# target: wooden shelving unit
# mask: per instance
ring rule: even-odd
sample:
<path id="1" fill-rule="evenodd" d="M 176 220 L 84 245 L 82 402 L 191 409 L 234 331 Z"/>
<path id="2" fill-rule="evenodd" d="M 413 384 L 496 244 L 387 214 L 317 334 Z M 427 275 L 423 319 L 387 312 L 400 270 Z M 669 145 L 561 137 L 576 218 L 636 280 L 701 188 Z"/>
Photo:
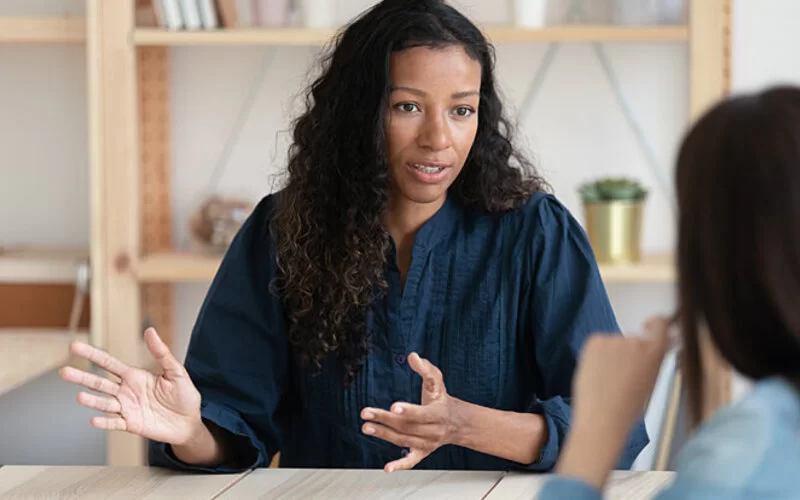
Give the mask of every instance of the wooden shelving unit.
<path id="1" fill-rule="evenodd" d="M 305 46 L 321 46 L 328 42 L 336 32 L 334 30 L 293 28 L 265 29 L 237 29 L 202 31 L 171 31 L 154 28 L 139 28 L 134 31 L 134 43 L 139 46 L 197 46 L 254 45 Z M 488 26 L 483 29 L 489 39 L 495 43 L 563 42 L 686 42 L 690 36 L 687 26 L 626 27 L 581 25 L 566 25 L 533 30 L 502 26 Z"/>
<path id="2" fill-rule="evenodd" d="M 0 18 L 0 44 L 80 44 L 85 42 L 86 36 L 86 27 L 84 18 L 70 17 L 34 17 L 9 16 Z"/>
<path id="3" fill-rule="evenodd" d="M 74 325 L 65 325 L 63 329 L 13 328 L 0 328 L 0 395 L 15 389 L 40 376 L 65 364 L 70 360 L 69 345 L 72 340 L 91 341 L 89 332 L 77 330 Z M 0 283 L 19 284 L 77 284 L 79 279 L 88 279 L 89 249 L 31 248 L 0 248 Z M 36 16 L 0 16 L 0 45 L 80 45 L 86 42 L 86 21 L 80 17 Z M 81 276 L 81 266 L 88 276 Z M 76 302 L 73 307 L 77 306 L 83 302 Z"/>
<path id="4" fill-rule="evenodd" d="M 666 254 L 653 254 L 643 256 L 640 262 L 633 264 L 607 265 L 600 265 L 599 268 L 604 281 L 608 284 L 617 283 L 673 283 L 675 280 L 675 274 L 674 259 L 672 255 Z"/>
<path id="5" fill-rule="evenodd" d="M 161 252 L 143 256 L 136 267 L 136 276 L 141 283 L 165 283 L 188 282 L 208 282 L 213 278 L 220 264 L 221 256 L 205 255 L 187 252 Z"/>
<path id="6" fill-rule="evenodd" d="M 0 248 L 0 282 L 15 283 L 75 283 L 79 266 L 89 261 L 89 250 L 79 249 L 20 248 Z"/>
<path id="7" fill-rule="evenodd" d="M 0 329 L 0 396 L 40 376 L 64 365 L 70 360 L 69 345 L 72 340 L 90 341 L 88 332 L 70 332 L 66 330 L 8 329 Z"/>
<path id="8" fill-rule="evenodd" d="M 222 257 L 217 255 L 204 255 L 187 252 L 161 252 L 144 256 L 140 259 L 136 269 L 136 276 L 141 283 L 208 282 L 214 277 L 220 264 Z M 605 283 L 672 283 L 675 278 L 673 259 L 670 255 L 647 255 L 638 264 L 620 265 L 600 265 L 600 270 Z"/>
<path id="9" fill-rule="evenodd" d="M 0 328 L 0 395 L 12 390 L 66 363 L 70 358 L 68 348 L 71 341 L 75 339 L 89 341 L 89 333 L 70 329 L 65 325 L 64 329 Z M 79 278 L 80 268 L 89 264 L 88 251 L 78 249 L 0 248 L 0 283 L 47 284 L 76 283 Z"/>
<path id="10" fill-rule="evenodd" d="M 169 145 L 147 143 L 141 137 L 163 136 L 168 128 L 168 99 L 161 99 L 161 105 L 140 100 L 140 71 L 149 72 L 155 63 L 142 56 L 144 51 L 180 46 L 320 46 L 329 41 L 333 30 L 279 29 L 192 31 L 173 31 L 135 26 L 134 0 L 87 0 L 86 34 L 89 65 L 90 137 L 92 212 L 92 250 L 93 300 L 93 324 L 108 334 L 105 349 L 126 362 L 137 363 L 142 358 L 141 333 L 143 301 L 142 292 L 152 286 L 180 282 L 208 282 L 219 267 L 220 257 L 187 253 L 143 243 L 165 213 L 154 212 L 143 200 L 153 193 L 149 177 L 168 175 L 168 159 L 156 165 L 151 157 L 165 155 Z M 686 43 L 689 57 L 689 107 L 692 120 L 727 92 L 730 0 L 689 0 L 689 23 L 685 26 L 630 27 L 569 25 L 530 31 L 494 25 L 483 29 L 494 44 L 554 42 L 575 42 Z M 634 266 L 600 266 L 606 282 L 667 283 L 675 280 L 672 259 L 667 256 L 651 256 Z M 114 465 L 140 465 L 146 460 L 141 440 L 123 433 L 111 433 L 108 442 L 108 463 Z M 721 368 L 711 375 L 721 382 L 713 388 L 711 397 L 722 403 L 728 399 L 728 372 Z M 148 84 L 149 94 L 164 92 L 164 88 Z M 165 82 L 164 65 L 157 79 Z M 139 113 L 142 107 L 146 107 L 149 118 Z M 163 117 L 153 120 L 154 113 Z"/>

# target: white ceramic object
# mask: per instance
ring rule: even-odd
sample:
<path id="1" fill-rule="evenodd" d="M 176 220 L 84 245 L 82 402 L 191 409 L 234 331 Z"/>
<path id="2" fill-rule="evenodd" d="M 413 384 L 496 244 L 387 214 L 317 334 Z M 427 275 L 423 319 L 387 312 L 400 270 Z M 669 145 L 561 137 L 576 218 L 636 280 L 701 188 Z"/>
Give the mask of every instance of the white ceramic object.
<path id="1" fill-rule="evenodd" d="M 302 19 L 303 26 L 307 28 L 331 28 L 335 27 L 334 0 L 300 0 Z"/>
<path id="2" fill-rule="evenodd" d="M 516 27 L 535 29 L 545 27 L 547 0 L 514 0 L 513 9 L 514 23 Z"/>

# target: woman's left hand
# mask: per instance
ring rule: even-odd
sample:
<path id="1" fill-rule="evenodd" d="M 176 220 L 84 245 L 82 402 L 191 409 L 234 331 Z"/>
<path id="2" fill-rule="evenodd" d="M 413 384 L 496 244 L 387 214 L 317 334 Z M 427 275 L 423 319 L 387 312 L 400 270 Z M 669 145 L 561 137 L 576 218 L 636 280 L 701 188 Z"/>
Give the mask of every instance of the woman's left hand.
<path id="1" fill-rule="evenodd" d="M 363 409 L 361 415 L 366 422 L 362 427 L 362 433 L 379 438 L 409 450 L 408 455 L 385 465 L 384 470 L 388 472 L 412 468 L 439 447 L 448 444 L 452 444 L 458 427 L 456 413 L 457 400 L 448 395 L 441 371 L 427 360 L 420 358 L 418 354 L 412 353 L 408 358 L 409 366 L 423 378 L 421 405 L 400 402 L 394 403 L 389 411 L 372 408 Z"/>

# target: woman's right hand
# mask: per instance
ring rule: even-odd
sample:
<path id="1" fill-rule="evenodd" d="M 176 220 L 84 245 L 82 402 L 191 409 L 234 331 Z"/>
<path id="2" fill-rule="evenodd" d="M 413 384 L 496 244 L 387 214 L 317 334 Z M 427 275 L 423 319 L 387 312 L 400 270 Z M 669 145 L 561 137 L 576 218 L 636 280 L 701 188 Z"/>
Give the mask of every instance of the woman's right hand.
<path id="1" fill-rule="evenodd" d="M 185 368 L 172 354 L 153 328 L 149 328 L 144 333 L 145 345 L 164 371 L 161 375 L 155 375 L 142 369 L 126 365 L 106 352 L 84 343 L 74 342 L 71 347 L 72 354 L 85 358 L 119 378 L 119 381 L 106 378 L 71 367 L 65 367 L 60 370 L 61 377 L 65 380 L 104 394 L 108 397 L 82 392 L 78 396 L 78 402 L 84 406 L 107 413 L 105 417 L 93 417 L 91 422 L 94 427 L 106 430 L 121 430 L 153 440 L 176 445 L 182 445 L 188 442 L 203 425 L 200 412 L 201 395 L 193 384 Z"/>

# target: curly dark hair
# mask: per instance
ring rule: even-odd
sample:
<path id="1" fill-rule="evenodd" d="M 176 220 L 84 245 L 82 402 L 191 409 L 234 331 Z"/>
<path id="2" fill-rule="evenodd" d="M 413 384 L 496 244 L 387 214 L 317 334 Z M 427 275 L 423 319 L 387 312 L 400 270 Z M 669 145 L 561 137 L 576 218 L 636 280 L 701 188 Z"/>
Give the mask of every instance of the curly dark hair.
<path id="1" fill-rule="evenodd" d="M 463 169 L 449 191 L 465 205 L 490 213 L 502 213 L 519 207 L 535 191 L 549 189 L 532 166 L 512 145 L 512 128 L 504 115 L 494 76 L 494 50 L 477 27 L 455 9 L 440 0 L 384 0 L 359 16 L 337 35 L 321 61 L 323 74 L 312 83 L 305 97 L 307 110 L 296 120 L 289 154 L 288 183 L 282 191 L 272 227 L 276 237 L 279 274 L 276 284 L 288 317 L 288 338 L 304 362 L 312 362 L 318 369 L 325 358 L 335 353 L 346 380 L 351 380 L 368 354 L 367 312 L 371 303 L 388 289 L 384 277 L 391 240 L 383 221 L 390 189 L 384 122 L 390 95 L 390 57 L 393 52 L 419 46 L 438 47 L 461 45 L 482 67 L 477 136 Z"/>

